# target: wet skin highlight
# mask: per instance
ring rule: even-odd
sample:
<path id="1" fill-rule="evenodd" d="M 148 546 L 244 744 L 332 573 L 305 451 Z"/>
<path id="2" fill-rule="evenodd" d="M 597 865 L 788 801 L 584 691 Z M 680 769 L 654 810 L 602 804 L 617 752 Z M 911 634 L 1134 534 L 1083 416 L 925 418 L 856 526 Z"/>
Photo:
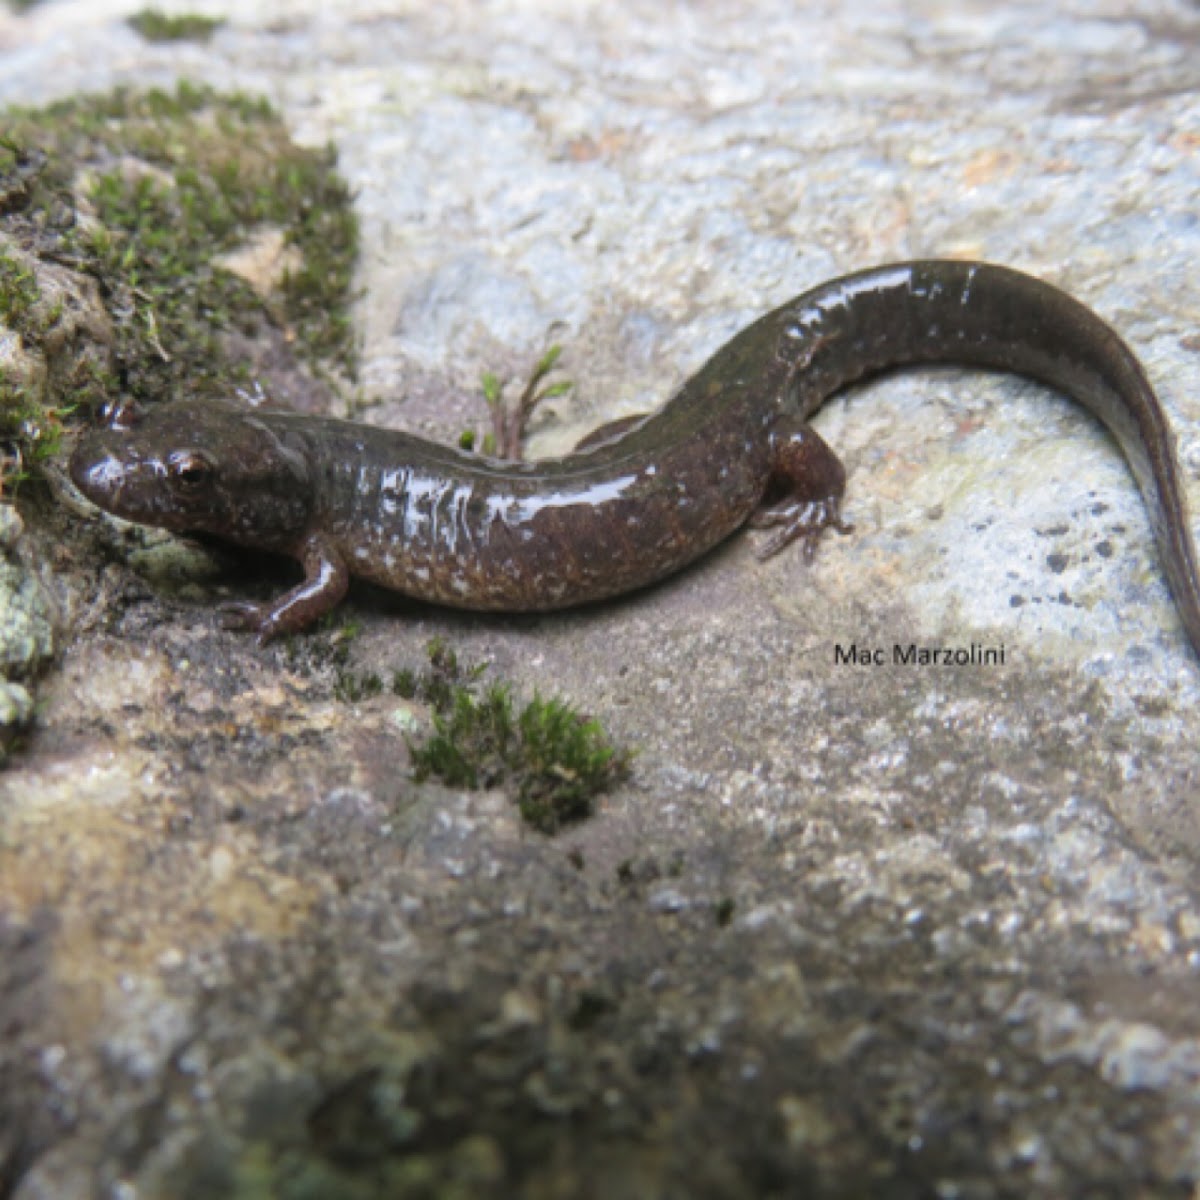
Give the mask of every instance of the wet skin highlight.
<path id="1" fill-rule="evenodd" d="M 647 585 L 682 568 L 746 523 L 774 529 L 760 553 L 768 555 L 799 539 L 810 553 L 825 528 L 838 527 L 846 474 L 836 456 L 806 423 L 824 401 L 849 383 L 895 367 L 928 363 L 955 364 L 1016 372 L 1056 387 L 1100 419 L 1121 446 L 1148 509 L 1171 590 L 1190 640 L 1200 654 L 1200 573 L 1171 432 L 1164 411 L 1132 351 L 1095 313 L 1057 288 L 1011 269 L 975 262 L 929 260 L 873 268 L 826 282 L 772 311 L 732 338 L 658 412 L 602 428 L 566 457 L 529 463 L 501 461 L 375 426 L 212 401 L 163 404 L 142 415 L 119 409 L 110 425 L 84 435 L 70 460 L 72 480 L 99 507 L 130 520 L 181 532 L 208 533 L 243 546 L 291 556 L 303 564 L 305 581 L 272 603 L 225 605 L 226 621 L 267 638 L 301 630 L 338 604 L 353 575 L 425 600 L 467 609 L 519 612 L 551 610 L 587 603 Z"/>

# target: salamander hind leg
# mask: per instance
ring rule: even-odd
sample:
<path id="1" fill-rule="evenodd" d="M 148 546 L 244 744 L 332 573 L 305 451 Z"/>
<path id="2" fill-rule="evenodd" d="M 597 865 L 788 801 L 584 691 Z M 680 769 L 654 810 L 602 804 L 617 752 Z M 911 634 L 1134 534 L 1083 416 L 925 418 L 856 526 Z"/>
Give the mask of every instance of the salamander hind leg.
<path id="1" fill-rule="evenodd" d="M 792 417 L 779 417 L 771 433 L 772 464 L 771 475 L 763 505 L 748 520 L 754 528 L 773 528 L 776 532 L 756 551 L 760 558 L 769 558 L 796 540 L 802 540 L 806 559 L 812 559 L 821 535 L 830 526 L 844 535 L 853 528 L 842 520 L 840 511 L 845 488 L 845 468 L 832 450 L 811 427 Z"/>

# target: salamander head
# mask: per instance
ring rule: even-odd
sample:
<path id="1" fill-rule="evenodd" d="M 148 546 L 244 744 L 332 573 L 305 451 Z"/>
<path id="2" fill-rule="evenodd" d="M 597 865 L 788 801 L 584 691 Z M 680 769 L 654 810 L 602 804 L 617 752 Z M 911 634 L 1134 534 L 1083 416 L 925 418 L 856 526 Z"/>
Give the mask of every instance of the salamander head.
<path id="1" fill-rule="evenodd" d="M 143 416 L 120 411 L 108 427 L 84 434 L 72 455 L 69 471 L 76 486 L 89 500 L 108 512 L 128 520 L 180 532 L 207 532 L 242 545 L 281 550 L 304 530 L 312 504 L 313 484 L 302 440 L 273 426 L 263 415 L 220 401 L 189 401 L 157 406 Z"/>

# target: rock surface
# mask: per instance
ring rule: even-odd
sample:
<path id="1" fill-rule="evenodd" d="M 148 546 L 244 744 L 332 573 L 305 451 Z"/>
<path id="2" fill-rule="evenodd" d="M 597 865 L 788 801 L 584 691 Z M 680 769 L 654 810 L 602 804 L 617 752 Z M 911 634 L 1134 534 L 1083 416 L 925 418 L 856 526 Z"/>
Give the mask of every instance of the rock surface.
<path id="1" fill-rule="evenodd" d="M 1022 382 L 942 371 L 903 375 L 830 405 L 819 425 L 848 463 L 853 538 L 829 539 L 812 567 L 793 554 L 759 564 L 747 534 L 677 579 L 622 603 L 551 618 L 481 619 L 358 591 L 354 669 L 412 666 L 435 634 L 519 688 L 565 694 L 639 751 L 632 780 L 591 821 L 553 840 L 527 832 L 502 794 L 457 794 L 408 779 L 404 733 L 426 714 L 384 695 L 350 705 L 336 698 L 329 634 L 266 650 L 213 625 L 213 600 L 280 587 L 257 572 L 141 575 L 112 550 L 56 560 L 76 633 L 47 682 L 30 742 L 0 781 L 0 1197 L 113 1197 L 1193 1196 L 1200 1185 L 1200 801 L 1196 787 L 1200 670 L 1174 615 L 1134 490 L 1110 443 L 1064 402 Z M 1098 308 L 1138 349 L 1175 421 L 1187 474 L 1200 461 L 1200 224 L 1200 13 L 1185 3 L 816 6 L 579 4 L 207 3 L 229 19 L 207 44 L 145 44 L 123 21 L 134 5 L 67 0 L 0 17 L 0 101 L 38 103 L 83 90 L 193 78 L 268 94 L 307 142 L 337 144 L 364 221 L 361 322 L 372 417 L 447 438 L 478 419 L 482 372 L 518 378 L 554 339 L 578 388 L 541 417 L 533 451 L 552 454 L 600 421 L 653 406 L 739 326 L 813 282 L 873 261 L 934 254 L 979 255 L 1047 276 Z M 838 667 L 835 645 L 1005 644 L 1002 668 Z"/>

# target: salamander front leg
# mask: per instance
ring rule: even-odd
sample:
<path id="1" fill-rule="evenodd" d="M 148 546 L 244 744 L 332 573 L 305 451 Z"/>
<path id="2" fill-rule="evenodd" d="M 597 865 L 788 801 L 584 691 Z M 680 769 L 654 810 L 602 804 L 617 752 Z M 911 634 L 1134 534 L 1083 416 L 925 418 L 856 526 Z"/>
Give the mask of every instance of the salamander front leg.
<path id="1" fill-rule="evenodd" d="M 776 532 L 756 552 L 761 559 L 772 556 L 797 539 L 803 540 L 806 559 L 812 559 L 821 534 L 830 527 L 845 535 L 853 528 L 842 520 L 840 510 L 845 488 L 845 469 L 836 455 L 811 427 L 792 418 L 779 418 L 771 434 L 772 474 L 763 505 L 748 520 L 754 528 L 776 528 Z"/>
<path id="2" fill-rule="evenodd" d="M 312 535 L 303 543 L 297 556 L 304 568 L 305 580 L 272 603 L 233 602 L 221 605 L 222 625 L 226 628 L 257 632 L 260 645 L 282 634 L 299 632 L 333 609 L 344 597 L 348 587 L 349 577 L 345 562 L 331 541 L 321 535 Z"/>

